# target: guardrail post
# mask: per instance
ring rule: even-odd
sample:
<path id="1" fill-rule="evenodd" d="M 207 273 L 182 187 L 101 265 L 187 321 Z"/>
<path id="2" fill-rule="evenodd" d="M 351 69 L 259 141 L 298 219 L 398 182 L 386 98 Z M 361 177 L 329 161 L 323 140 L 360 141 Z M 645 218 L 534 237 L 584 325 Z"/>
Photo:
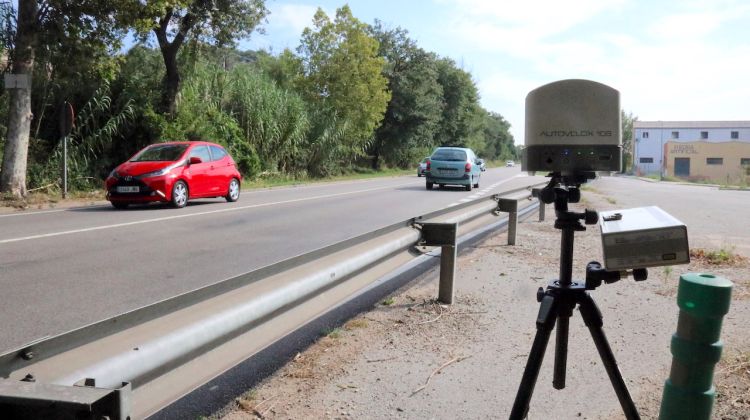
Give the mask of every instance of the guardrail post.
<path id="1" fill-rule="evenodd" d="M 509 213 L 508 230 L 507 228 L 508 234 L 507 245 L 516 245 L 516 237 L 518 218 L 518 200 L 514 198 L 502 198 L 498 198 L 498 206 L 497 210 L 500 211 Z"/>
<path id="2" fill-rule="evenodd" d="M 514 211 L 509 213 L 508 233 L 508 237 L 507 244 L 510 245 L 516 245 L 516 236 L 518 219 L 518 215 L 516 211 Z"/>
<path id="3" fill-rule="evenodd" d="M 697 420 L 710 419 L 715 396 L 715 389 L 712 383 L 714 366 L 720 359 L 723 345 L 720 339 L 720 333 L 723 316 L 728 312 L 731 299 L 732 281 L 712 275 L 691 273 L 680 276 L 677 299 L 680 308 L 677 329 L 671 340 L 671 350 L 673 357 L 669 379 L 665 383 L 659 418 L 661 420 L 684 419 L 688 418 Z"/>
<path id="4" fill-rule="evenodd" d="M 454 297 L 454 288 L 455 266 L 457 255 L 457 249 L 455 245 L 446 245 L 441 247 L 440 276 L 438 299 L 439 302 L 452 305 Z"/>
<path id="5" fill-rule="evenodd" d="M 540 188 L 533 188 L 531 191 L 533 197 L 537 198 L 537 199 L 539 206 L 539 222 L 543 222 L 545 219 L 545 211 L 546 209 L 544 201 L 542 201 L 541 196 L 542 189 Z"/>
<path id="6" fill-rule="evenodd" d="M 538 199 L 539 207 L 539 222 L 543 222 L 545 219 L 545 203 L 540 199 Z"/>
<path id="7" fill-rule="evenodd" d="M 438 301 L 442 303 L 449 304 L 453 304 L 454 292 L 455 264 L 457 256 L 456 240 L 458 223 L 418 223 L 421 229 L 422 237 L 419 244 L 425 246 L 441 246 L 440 276 L 438 296 Z"/>

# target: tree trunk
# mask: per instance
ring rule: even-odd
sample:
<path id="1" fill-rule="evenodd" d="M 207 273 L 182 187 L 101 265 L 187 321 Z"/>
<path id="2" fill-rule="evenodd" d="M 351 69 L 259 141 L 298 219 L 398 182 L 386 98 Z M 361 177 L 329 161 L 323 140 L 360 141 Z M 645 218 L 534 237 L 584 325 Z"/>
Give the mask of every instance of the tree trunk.
<path id="1" fill-rule="evenodd" d="M 179 21 L 179 28 L 173 40 L 170 42 L 167 36 L 170 23 L 173 17 L 173 10 L 170 8 L 160 20 L 158 26 L 154 30 L 163 58 L 166 70 L 165 78 L 163 82 L 162 111 L 167 112 L 170 116 L 174 116 L 176 112 L 176 98 L 179 92 L 180 86 L 180 78 L 177 61 L 177 55 L 179 50 L 185 41 L 187 34 L 191 29 L 195 23 L 195 16 L 188 12 Z"/>
<path id="2" fill-rule="evenodd" d="M 12 70 L 13 74 L 28 76 L 28 85 L 21 89 L 15 88 L 10 90 L 9 115 L 7 136 L 0 176 L 0 191 L 10 193 L 16 198 L 23 198 L 26 194 L 26 175 L 28 148 L 32 117 L 31 106 L 31 77 L 35 57 L 34 50 L 37 39 L 37 27 L 38 6 L 36 0 L 19 0 L 18 28 Z"/>
<path id="3" fill-rule="evenodd" d="M 163 82 L 163 92 L 162 101 L 163 111 L 168 113 L 170 116 L 174 116 L 176 112 L 176 98 L 180 88 L 180 77 L 177 62 L 177 49 L 170 45 L 165 48 L 162 46 L 161 51 L 165 64 L 166 72 Z"/>
<path id="4" fill-rule="evenodd" d="M 380 156 L 378 151 L 377 150 L 373 152 L 373 155 L 371 163 L 371 168 L 374 170 L 379 170 L 380 168 Z"/>

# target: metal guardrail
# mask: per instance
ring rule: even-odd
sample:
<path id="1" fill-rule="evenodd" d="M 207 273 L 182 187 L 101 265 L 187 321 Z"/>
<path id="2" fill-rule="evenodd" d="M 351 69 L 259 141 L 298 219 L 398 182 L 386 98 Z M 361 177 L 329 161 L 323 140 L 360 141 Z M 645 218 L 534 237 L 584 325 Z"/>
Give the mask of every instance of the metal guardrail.
<path id="1" fill-rule="evenodd" d="M 514 243 L 519 200 L 530 198 L 530 186 L 516 189 L 419 216 L 168 299 L 54 337 L 46 338 L 0 355 L 0 384 L 0 409 L 10 408 L 21 417 L 35 407 L 45 406 L 61 410 L 75 406 L 87 398 L 90 412 L 121 419 L 145 417 L 284 335 L 294 330 L 329 307 L 334 306 L 377 277 L 413 258 L 416 246 L 442 246 L 441 261 L 440 301 L 452 302 L 456 252 L 456 237 L 461 229 L 473 228 L 471 221 L 503 211 L 510 213 L 509 244 Z M 282 324 L 279 332 L 268 333 L 270 321 Z M 222 353 L 233 360 L 220 360 L 205 355 Z"/>

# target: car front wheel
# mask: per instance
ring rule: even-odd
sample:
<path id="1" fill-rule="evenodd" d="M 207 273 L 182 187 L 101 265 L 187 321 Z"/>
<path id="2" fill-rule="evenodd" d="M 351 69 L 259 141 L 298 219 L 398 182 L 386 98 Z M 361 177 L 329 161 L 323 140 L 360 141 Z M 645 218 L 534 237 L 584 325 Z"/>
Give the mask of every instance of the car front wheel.
<path id="1" fill-rule="evenodd" d="M 433 186 L 433 183 L 431 182 L 426 182 L 426 189 L 428 190 L 432 190 Z"/>
<path id="2" fill-rule="evenodd" d="M 183 181 L 177 181 L 174 185 L 172 191 L 171 201 L 171 205 L 176 208 L 182 208 L 186 206 L 188 199 L 188 189 L 187 184 Z"/>
<path id="3" fill-rule="evenodd" d="M 234 177 L 230 182 L 228 192 L 225 198 L 228 202 L 236 202 L 240 195 L 240 186 L 239 181 Z"/>
<path id="4" fill-rule="evenodd" d="M 117 209 L 126 209 L 129 205 L 129 203 L 125 202 L 111 202 L 112 206 Z"/>

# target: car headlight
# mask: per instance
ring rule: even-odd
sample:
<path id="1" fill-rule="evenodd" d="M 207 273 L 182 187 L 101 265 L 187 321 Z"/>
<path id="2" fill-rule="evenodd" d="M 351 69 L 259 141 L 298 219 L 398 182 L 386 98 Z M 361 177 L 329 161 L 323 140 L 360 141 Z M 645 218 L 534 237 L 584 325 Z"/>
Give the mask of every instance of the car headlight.
<path id="1" fill-rule="evenodd" d="M 120 177 L 116 170 L 114 168 L 110 173 L 108 177 L 113 177 L 111 178 L 119 179 Z"/>
<path id="2" fill-rule="evenodd" d="M 162 176 L 168 173 L 172 168 L 168 167 L 160 170 L 147 173 L 137 176 L 137 178 L 148 178 L 153 177 Z"/>

